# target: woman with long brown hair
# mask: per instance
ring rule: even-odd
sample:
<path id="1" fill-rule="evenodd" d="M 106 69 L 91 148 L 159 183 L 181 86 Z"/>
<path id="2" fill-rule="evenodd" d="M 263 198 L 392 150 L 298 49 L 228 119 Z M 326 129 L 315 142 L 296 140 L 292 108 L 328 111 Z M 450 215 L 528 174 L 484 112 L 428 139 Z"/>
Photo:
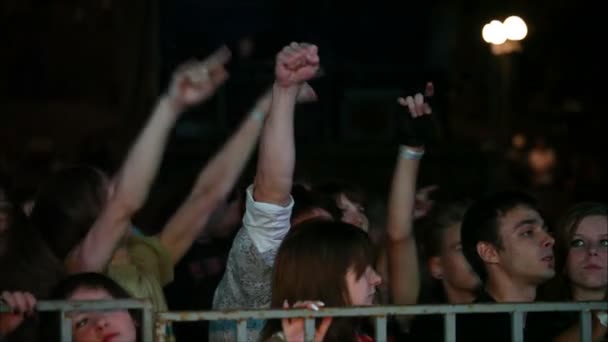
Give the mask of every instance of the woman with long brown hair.
<path id="1" fill-rule="evenodd" d="M 575 205 L 564 214 L 556 227 L 555 236 L 556 277 L 546 284 L 540 293 L 542 301 L 606 301 L 608 297 L 608 208 L 604 203 L 590 202 L 584 202 Z M 543 320 L 543 331 L 538 332 L 545 337 L 552 336 L 554 341 L 578 341 L 580 326 L 578 312 L 550 313 L 551 317 L 539 315 Z M 600 341 L 606 338 L 608 329 L 608 318 L 606 312 L 595 312 L 593 316 L 592 330 L 594 341 Z"/>
<path id="2" fill-rule="evenodd" d="M 273 272 L 271 308 L 306 307 L 315 309 L 315 305 L 331 307 L 366 306 L 373 304 L 377 286 L 381 283 L 381 278 L 373 268 L 372 246 L 367 234 L 357 227 L 346 223 L 322 220 L 310 220 L 292 228 L 282 243 L 277 255 Z M 370 337 L 362 333 L 359 328 L 358 320 L 351 318 L 326 318 L 320 325 L 318 333 L 319 338 L 326 341 L 371 341 Z M 297 328 L 301 322 L 296 319 L 289 320 L 268 320 L 262 334 L 262 342 L 275 337 L 289 341 L 303 340 L 302 330 Z M 304 300 L 315 300 L 320 302 L 299 302 Z"/>

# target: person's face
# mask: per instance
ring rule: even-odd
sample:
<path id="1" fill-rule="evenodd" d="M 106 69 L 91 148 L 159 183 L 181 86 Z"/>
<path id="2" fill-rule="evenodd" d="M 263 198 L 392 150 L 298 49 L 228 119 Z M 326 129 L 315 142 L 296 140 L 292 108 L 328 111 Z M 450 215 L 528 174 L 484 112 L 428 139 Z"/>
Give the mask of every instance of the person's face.
<path id="1" fill-rule="evenodd" d="M 543 220 L 538 212 L 526 206 L 516 206 L 499 219 L 499 234 L 504 248 L 498 250 L 498 264 L 511 279 L 516 279 L 531 284 L 537 285 L 553 277 L 555 273 L 553 252 L 554 238 L 548 234 Z"/>
<path id="2" fill-rule="evenodd" d="M 346 275 L 346 283 L 351 305 L 356 306 L 364 306 L 373 305 L 377 286 L 381 284 L 381 278 L 375 270 L 369 265 L 359 278 L 353 268 L 349 269 Z"/>
<path id="3" fill-rule="evenodd" d="M 369 222 L 367 216 L 365 215 L 364 208 L 359 204 L 353 202 L 347 198 L 344 194 L 340 194 L 337 199 L 336 203 L 338 207 L 342 212 L 342 221 L 359 227 L 365 231 L 367 231 L 369 227 Z"/>
<path id="4" fill-rule="evenodd" d="M 445 229 L 442 235 L 441 248 L 441 254 L 430 259 L 431 275 L 444 283 L 444 285 L 460 291 L 474 291 L 479 283 L 479 279 L 468 263 L 462 252 L 462 247 L 460 235 L 460 223 L 455 223 Z"/>
<path id="5" fill-rule="evenodd" d="M 606 216 L 595 215 L 593 216 L 588 216 L 581 220 L 571 240 L 566 262 L 566 271 L 572 285 L 586 289 L 600 289 L 608 287 L 608 220 Z"/>
<path id="6" fill-rule="evenodd" d="M 107 311 L 75 312 L 71 314 L 73 341 L 78 342 L 132 342 L 136 341 L 136 331 L 135 324 L 130 314 L 125 310 Z M 67 299 L 72 300 L 104 300 L 113 299 L 111 295 L 106 291 L 102 289 L 79 288 Z"/>

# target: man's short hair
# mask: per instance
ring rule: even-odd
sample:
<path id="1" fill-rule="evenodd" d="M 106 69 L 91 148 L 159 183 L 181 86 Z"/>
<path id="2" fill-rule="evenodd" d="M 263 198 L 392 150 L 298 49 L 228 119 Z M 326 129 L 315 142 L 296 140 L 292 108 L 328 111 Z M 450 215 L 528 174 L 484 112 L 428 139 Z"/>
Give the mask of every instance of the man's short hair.
<path id="1" fill-rule="evenodd" d="M 485 267 L 485 263 L 477 252 L 477 244 L 480 242 L 487 242 L 493 244 L 498 250 L 503 247 L 499 232 L 499 220 L 509 211 L 518 206 L 523 206 L 538 210 L 536 200 L 526 193 L 513 191 L 495 193 L 479 200 L 468 209 L 464 217 L 461 228 L 461 240 L 463 251 L 465 257 L 479 277 L 482 283 L 485 283 L 487 279 L 487 271 Z"/>

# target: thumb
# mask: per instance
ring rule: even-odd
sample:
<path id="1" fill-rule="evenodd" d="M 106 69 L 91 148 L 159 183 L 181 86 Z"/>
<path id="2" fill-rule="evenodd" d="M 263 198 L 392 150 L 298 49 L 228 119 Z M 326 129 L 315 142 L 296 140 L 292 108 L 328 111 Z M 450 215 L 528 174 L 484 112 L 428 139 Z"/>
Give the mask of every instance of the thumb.
<path id="1" fill-rule="evenodd" d="M 312 102 L 316 101 L 318 97 L 315 91 L 308 83 L 304 83 L 300 89 L 297 95 L 297 102 L 300 103 L 305 103 Z"/>

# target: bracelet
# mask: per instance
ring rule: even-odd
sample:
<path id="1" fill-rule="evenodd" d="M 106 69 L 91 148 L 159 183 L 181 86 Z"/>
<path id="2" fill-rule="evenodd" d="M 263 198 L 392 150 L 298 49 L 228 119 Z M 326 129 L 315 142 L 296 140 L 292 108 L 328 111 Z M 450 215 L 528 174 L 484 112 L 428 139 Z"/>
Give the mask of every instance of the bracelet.
<path id="1" fill-rule="evenodd" d="M 420 160 L 423 156 L 425 153 L 424 149 L 420 150 L 415 150 L 407 146 L 400 145 L 399 152 L 400 157 L 409 160 Z"/>
<path id="2" fill-rule="evenodd" d="M 257 110 L 253 110 L 250 114 L 253 119 L 258 121 L 260 122 L 264 121 L 264 119 L 266 115 L 266 113 L 256 109 Z"/>

